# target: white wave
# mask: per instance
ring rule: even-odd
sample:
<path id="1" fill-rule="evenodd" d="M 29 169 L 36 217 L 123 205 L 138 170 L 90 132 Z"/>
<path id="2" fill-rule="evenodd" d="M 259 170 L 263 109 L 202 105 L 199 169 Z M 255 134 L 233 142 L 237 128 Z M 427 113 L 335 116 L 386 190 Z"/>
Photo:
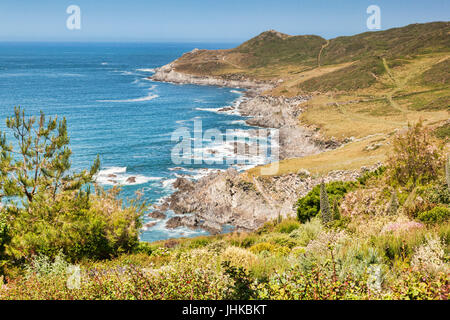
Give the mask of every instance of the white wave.
<path id="1" fill-rule="evenodd" d="M 101 65 L 108 65 L 108 63 L 106 62 L 102 62 Z"/>
<path id="2" fill-rule="evenodd" d="M 215 112 L 215 113 L 219 112 L 220 109 L 223 109 L 221 108 L 195 108 L 195 110 L 202 111 Z"/>
<path id="3" fill-rule="evenodd" d="M 223 110 L 226 108 L 230 108 L 233 106 L 222 106 L 224 107 L 212 108 L 203 108 L 199 107 L 195 108 L 195 110 L 200 111 L 204 111 L 217 113 L 222 114 L 229 114 L 229 115 L 233 114 L 237 114 L 237 112 L 235 108 L 228 110 Z"/>
<path id="4" fill-rule="evenodd" d="M 96 182 L 103 185 L 137 185 L 146 183 L 150 181 L 159 180 L 163 179 L 160 177 L 149 177 L 141 175 L 134 175 L 126 173 L 127 167 L 110 167 L 99 171 L 99 172 L 95 177 Z"/>
<path id="5" fill-rule="evenodd" d="M 132 99 L 116 100 L 97 100 L 97 102 L 115 102 L 113 103 L 120 102 L 138 102 L 149 101 L 155 99 L 159 97 L 159 95 L 151 93 L 150 92 L 147 96 L 139 98 Z"/>
<path id="6" fill-rule="evenodd" d="M 174 190 L 173 183 L 177 180 L 175 179 L 168 179 L 163 181 L 162 180 L 162 185 L 164 189 L 172 191 Z"/>
<path id="7" fill-rule="evenodd" d="M 242 94 L 243 92 L 242 91 L 234 90 L 230 90 L 231 93 Z"/>
<path id="8" fill-rule="evenodd" d="M 235 120 L 228 123 L 231 123 L 229 124 L 238 125 L 243 125 L 247 126 L 246 122 L 244 121 L 246 120 Z"/>
<path id="9" fill-rule="evenodd" d="M 136 69 L 136 71 L 143 72 L 155 73 L 155 69 L 153 68 L 139 68 L 141 69 Z"/>

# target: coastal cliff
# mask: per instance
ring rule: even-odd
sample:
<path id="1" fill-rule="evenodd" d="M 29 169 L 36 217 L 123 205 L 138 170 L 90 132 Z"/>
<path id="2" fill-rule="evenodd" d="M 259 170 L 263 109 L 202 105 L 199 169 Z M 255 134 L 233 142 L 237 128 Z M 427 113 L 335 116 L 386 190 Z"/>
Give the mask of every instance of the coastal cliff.
<path id="1" fill-rule="evenodd" d="M 326 40 L 317 36 L 290 36 L 272 30 L 265 32 L 233 49 L 225 50 L 194 50 L 185 54 L 178 59 L 156 70 L 151 80 L 185 84 L 212 85 L 246 89 L 243 100 L 235 106 L 218 111 L 228 112 L 230 108 L 247 118 L 246 123 L 251 126 L 278 129 L 279 145 L 280 172 L 272 176 L 257 176 L 249 172 L 240 173 L 232 169 L 211 174 L 196 181 L 181 178 L 173 185 L 177 189 L 161 207 L 184 215 L 171 218 L 166 226 L 173 228 L 182 225 L 194 228 L 203 228 L 216 234 L 225 225 L 230 225 L 239 230 L 254 230 L 266 221 L 277 217 L 293 214 L 295 201 L 314 187 L 322 178 L 326 181 L 355 179 L 363 172 L 384 160 L 391 147 L 393 134 L 413 121 L 423 118 L 426 126 L 440 127 L 448 120 L 448 66 L 450 62 L 448 51 L 450 25 L 447 21 L 426 24 L 415 24 L 400 28 Z M 427 34 L 426 38 L 416 42 L 418 34 Z"/>
<path id="2" fill-rule="evenodd" d="M 178 178 L 174 185 L 177 190 L 165 202 L 162 206 L 170 209 L 179 214 L 192 214 L 190 215 L 173 217 L 168 221 L 167 226 L 172 228 L 180 226 L 185 226 L 193 228 L 202 228 L 212 233 L 219 233 L 224 225 L 231 225 L 237 230 L 247 231 L 256 229 L 269 220 L 275 219 L 279 216 L 284 217 L 295 216 L 295 210 L 293 205 L 299 197 L 305 196 L 312 188 L 323 180 L 327 182 L 336 181 L 352 181 L 369 171 L 375 170 L 380 164 L 370 167 L 364 167 L 359 170 L 333 171 L 324 176 L 311 175 L 308 171 L 302 170 L 296 174 L 268 177 L 249 177 L 244 174 L 239 174 L 234 168 L 226 171 L 208 175 L 194 182 L 184 178 Z"/>

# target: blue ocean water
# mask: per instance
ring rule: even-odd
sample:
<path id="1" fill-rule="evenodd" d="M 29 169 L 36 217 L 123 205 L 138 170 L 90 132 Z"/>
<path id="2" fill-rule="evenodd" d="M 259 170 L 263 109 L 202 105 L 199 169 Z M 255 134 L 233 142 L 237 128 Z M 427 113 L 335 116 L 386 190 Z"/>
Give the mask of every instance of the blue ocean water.
<path id="1" fill-rule="evenodd" d="M 122 198 L 133 197 L 138 189 L 150 203 L 156 203 L 173 192 L 172 183 L 176 177 L 184 174 L 196 176 L 206 173 L 206 168 L 226 169 L 227 165 L 186 164 L 176 165 L 171 161 L 171 151 L 175 144 L 171 139 L 172 133 L 180 127 L 193 128 L 193 120 L 202 120 L 203 131 L 214 127 L 224 133 L 226 129 L 248 129 L 239 115 L 213 112 L 219 108 L 233 104 L 241 97 L 242 92 L 228 88 L 190 85 L 179 85 L 149 81 L 147 77 L 153 73 L 153 69 L 174 60 L 182 54 L 195 48 L 213 49 L 230 48 L 233 44 L 184 44 L 180 43 L 166 44 L 110 44 L 12 43 L 0 43 L 0 131 L 5 129 L 5 118 L 12 115 L 14 106 L 24 107 L 28 115 L 38 115 L 41 109 L 48 116 L 67 117 L 72 153 L 72 168 L 77 169 L 89 167 L 98 153 L 101 159 L 102 169 L 97 181 L 107 187 L 114 184 L 122 184 Z M 161 221 L 154 227 L 142 230 L 141 240 L 152 241 L 174 237 L 204 235 L 205 231 L 182 228 L 168 230 L 164 228 L 165 221 Z M 143 216 L 144 223 L 152 219 Z"/>

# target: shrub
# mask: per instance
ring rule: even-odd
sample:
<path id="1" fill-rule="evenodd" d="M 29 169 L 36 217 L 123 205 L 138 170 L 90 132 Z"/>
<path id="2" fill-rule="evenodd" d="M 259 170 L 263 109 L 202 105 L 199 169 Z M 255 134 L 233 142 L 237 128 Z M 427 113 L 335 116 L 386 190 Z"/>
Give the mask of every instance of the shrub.
<path id="1" fill-rule="evenodd" d="M 437 206 L 430 210 L 418 214 L 418 219 L 426 223 L 440 223 L 445 221 L 449 219 L 450 215 L 450 209 L 446 207 L 441 206 Z"/>
<path id="2" fill-rule="evenodd" d="M 320 208 L 322 223 L 325 225 L 329 225 L 329 224 L 332 220 L 332 213 L 330 209 L 330 206 L 328 196 L 326 191 L 324 182 L 322 180 L 322 182 L 320 186 Z"/>
<path id="3" fill-rule="evenodd" d="M 397 213 L 399 205 L 399 201 L 397 197 L 397 192 L 394 190 L 392 193 L 388 208 L 388 214 L 390 215 L 394 215 Z"/>
<path id="4" fill-rule="evenodd" d="M 317 185 L 305 196 L 297 201 L 297 215 L 300 222 L 304 223 L 317 215 L 320 211 L 320 190 L 321 186 Z M 354 182 L 348 182 L 337 181 L 326 184 L 325 187 L 329 201 L 339 200 L 356 185 Z"/>
<path id="5" fill-rule="evenodd" d="M 70 194 L 59 195 L 52 201 L 46 201 L 36 198 L 30 206 L 30 211 L 22 210 L 12 224 L 12 239 L 7 248 L 10 255 L 15 259 L 22 259 L 34 254 L 37 255 L 42 254 L 53 258 L 62 250 L 69 260 L 76 261 L 86 258 L 97 259 L 104 259 L 119 255 L 123 253 L 133 251 L 139 243 L 139 230 L 141 223 L 139 218 L 145 208 L 131 204 L 127 207 L 123 207 L 122 201 L 116 198 L 119 189 L 114 188 L 107 192 L 99 191 L 97 195 L 88 197 L 77 197 Z"/>
<path id="6" fill-rule="evenodd" d="M 414 125 L 409 125 L 408 129 L 405 133 L 397 135 L 393 142 L 393 152 L 387 161 L 390 180 L 395 184 L 399 184 L 404 186 L 410 183 L 414 185 L 420 184 L 424 184 L 437 178 L 438 174 L 442 167 L 442 158 L 439 150 L 432 142 L 431 136 L 428 129 L 423 126 L 422 121 Z"/>
<path id="7" fill-rule="evenodd" d="M 450 192 L 450 155 L 447 154 L 447 158 L 445 164 L 445 172 L 447 187 Z"/>
<path id="8" fill-rule="evenodd" d="M 284 220 L 276 226 L 275 229 L 276 232 L 285 233 L 290 233 L 294 230 L 299 228 L 300 226 L 300 225 L 297 221 L 291 220 Z"/>
<path id="9" fill-rule="evenodd" d="M 316 239 L 319 234 L 323 231 L 323 227 L 320 221 L 320 219 L 316 218 L 312 218 L 311 220 L 301 225 L 301 227 L 291 232 L 289 235 L 292 238 L 296 241 L 296 243 L 302 246 L 306 246 L 310 241 Z"/>
<path id="10" fill-rule="evenodd" d="M 275 245 L 267 242 L 262 242 L 254 245 L 249 249 L 252 252 L 256 254 L 267 253 L 271 253 L 277 255 L 285 255 L 289 254 L 290 250 L 288 247 L 284 247 L 279 245 Z"/>
<path id="11" fill-rule="evenodd" d="M 224 261 L 222 264 L 225 274 L 233 281 L 233 285 L 231 287 L 231 292 L 228 298 L 239 300 L 248 300 L 255 296 L 256 292 L 254 290 L 251 285 L 252 285 L 253 280 L 249 272 L 245 269 L 241 267 L 232 266 L 229 261 Z"/>
<path id="12" fill-rule="evenodd" d="M 272 253 L 276 251 L 277 247 L 274 245 L 270 243 L 266 242 L 262 242 L 254 245 L 248 249 L 252 252 L 256 254 L 260 254 L 262 252 L 270 252 Z"/>
<path id="13" fill-rule="evenodd" d="M 40 254 L 33 257 L 30 263 L 25 266 L 26 273 L 27 277 L 34 276 L 40 277 L 53 276 L 65 276 L 65 275 L 70 264 L 66 262 L 64 254 L 60 251 L 53 260 L 47 256 Z"/>
<path id="14" fill-rule="evenodd" d="M 99 156 L 94 162 L 90 169 L 76 173 L 71 168 L 70 158 L 72 153 L 68 147 L 69 141 L 65 117 L 60 121 L 51 118 L 47 120 L 42 112 L 37 122 L 34 117 L 26 118 L 23 110 L 16 108 L 14 116 L 6 120 L 6 127 L 11 130 L 16 144 L 9 144 L 4 133 L 0 139 L 0 196 L 7 201 L 2 212 L 10 223 L 9 233 L 11 238 L 5 249 L 8 256 L 16 261 L 27 259 L 34 255 L 45 255 L 52 259 L 61 251 L 72 261 L 87 258 L 106 258 L 130 251 L 137 246 L 139 240 L 140 216 L 145 208 L 145 203 L 140 203 L 136 200 L 131 200 L 128 207 L 124 207 L 122 201 L 116 200 L 120 189 L 114 188 L 107 192 L 98 187 L 95 194 L 91 194 L 91 188 L 100 166 Z"/>
<path id="15" fill-rule="evenodd" d="M 3 273 L 3 267 L 6 262 L 5 249 L 6 245 L 10 242 L 10 237 L 9 226 L 6 219 L 6 217 L 1 210 L 0 212 L 0 275 L 4 274 Z"/>
<path id="16" fill-rule="evenodd" d="M 247 250 L 238 247 L 230 246 L 225 249 L 221 256 L 222 261 L 229 261 L 231 266 L 239 267 L 243 267 L 248 269 L 257 262 L 258 258 L 255 254 Z"/>

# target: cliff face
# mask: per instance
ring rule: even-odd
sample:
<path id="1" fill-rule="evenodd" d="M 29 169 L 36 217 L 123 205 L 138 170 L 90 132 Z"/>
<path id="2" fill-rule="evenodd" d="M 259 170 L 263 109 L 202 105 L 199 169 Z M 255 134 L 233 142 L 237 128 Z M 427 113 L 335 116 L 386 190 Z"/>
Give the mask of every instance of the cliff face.
<path id="1" fill-rule="evenodd" d="M 268 220 L 275 219 L 280 215 L 287 216 L 296 214 L 293 206 L 299 198 L 305 195 L 316 185 L 320 183 L 322 177 L 310 175 L 305 169 L 297 174 L 268 177 L 249 177 L 244 174 L 239 174 L 234 168 L 226 171 L 208 175 L 195 182 L 180 177 L 173 186 L 178 189 L 166 201 L 162 206 L 167 207 L 178 214 L 193 214 L 173 218 L 168 221 L 168 227 L 187 226 L 193 228 L 203 228 L 213 233 L 217 233 L 221 231 L 222 226 L 226 224 L 234 226 L 238 230 L 255 230 Z M 374 170 L 377 166 L 369 168 L 364 167 L 360 170 L 340 171 L 332 171 L 324 177 L 325 182 L 336 181 L 349 181 L 355 179 L 368 170 Z"/>

